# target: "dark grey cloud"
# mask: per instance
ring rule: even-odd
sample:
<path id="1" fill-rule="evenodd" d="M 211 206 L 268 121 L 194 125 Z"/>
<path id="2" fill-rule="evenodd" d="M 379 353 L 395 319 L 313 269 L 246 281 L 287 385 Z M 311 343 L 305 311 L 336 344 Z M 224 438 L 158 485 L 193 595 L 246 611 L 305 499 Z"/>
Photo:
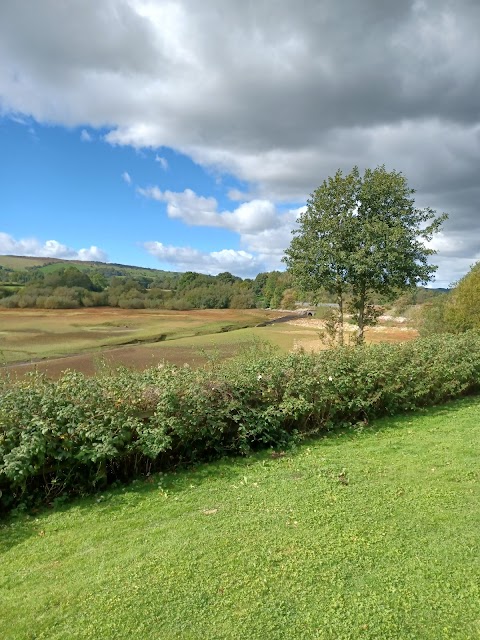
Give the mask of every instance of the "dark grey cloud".
<path id="1" fill-rule="evenodd" d="M 4 0 L 0 3 L 0 107 L 4 112 L 30 115 L 41 122 L 109 128 L 108 142 L 143 147 L 169 146 L 185 153 L 204 166 L 232 173 L 248 183 L 251 197 L 301 203 L 320 182 L 339 167 L 348 170 L 355 164 L 364 167 L 385 163 L 388 169 L 402 170 L 418 193 L 418 204 L 431 205 L 450 214 L 439 258 L 453 275 L 459 273 L 448 247 L 458 254 L 457 266 L 480 256 L 480 227 L 478 178 L 480 167 L 480 3 L 469 0 L 363 0 L 296 0 L 260 0 L 240 2 L 236 0 L 112 0 L 58 1 Z"/>

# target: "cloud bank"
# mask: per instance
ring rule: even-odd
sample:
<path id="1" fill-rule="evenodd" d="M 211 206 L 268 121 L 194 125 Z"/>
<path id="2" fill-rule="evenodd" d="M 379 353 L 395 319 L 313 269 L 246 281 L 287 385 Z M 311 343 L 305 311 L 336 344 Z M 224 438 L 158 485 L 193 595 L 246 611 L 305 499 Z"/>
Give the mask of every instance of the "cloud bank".
<path id="1" fill-rule="evenodd" d="M 480 38 L 480 4 L 467 0 L 405 0 L 324 1 L 313 0 L 246 3 L 233 0 L 97 0 L 27 3 L 23 0 L 3 0 L 0 7 L 0 111 L 6 114 L 32 116 L 37 122 L 106 129 L 109 144 L 158 149 L 166 147 L 180 151 L 210 170 L 229 174 L 245 182 L 254 204 L 243 203 L 256 211 L 259 201 L 303 203 L 310 192 L 339 167 L 347 171 L 356 163 L 362 168 L 385 163 L 388 169 L 402 170 L 417 191 L 419 206 L 429 205 L 451 215 L 445 228 L 462 261 L 472 261 L 480 251 L 480 218 L 478 214 L 480 155 Z M 240 221 L 214 209 L 201 202 L 201 218 L 233 227 Z M 194 213 L 185 191 L 180 202 L 163 200 L 185 220 Z M 440 261 L 445 265 L 451 260 L 441 247 Z M 252 231 L 245 227 L 241 241 Z"/>
<path id="2" fill-rule="evenodd" d="M 243 203 L 232 211 L 219 211 L 216 198 L 199 196 L 191 188 L 179 193 L 168 191 L 163 192 L 156 186 L 144 188 L 137 187 L 137 192 L 144 197 L 167 203 L 166 210 L 169 217 L 173 219 L 179 219 L 190 226 L 199 226 L 223 228 L 237 233 L 240 237 L 240 244 L 246 251 L 224 250 L 216 254 L 228 264 L 237 268 L 235 273 L 246 272 L 250 275 L 255 271 L 280 268 L 283 252 L 291 240 L 291 233 L 297 222 L 298 217 L 305 207 L 296 208 L 283 213 L 278 211 L 274 203 L 268 200 L 253 200 Z M 174 253 L 171 254 L 171 260 L 167 259 L 163 243 L 147 243 L 149 252 L 167 262 L 179 266 Z M 213 272 L 217 266 L 211 271 L 205 266 L 212 263 L 202 257 L 199 261 L 196 270 Z M 157 247 L 157 251 L 151 251 L 152 246 Z M 231 262 L 233 254 L 237 261 Z M 226 265 L 222 270 L 231 270 Z M 187 248 L 190 256 L 192 250 Z M 193 262 L 189 262 L 191 269 Z"/>
<path id="3" fill-rule="evenodd" d="M 196 271 L 214 275 L 226 271 L 232 272 L 243 277 L 252 277 L 261 270 L 261 264 L 256 257 L 243 250 L 238 251 L 225 249 L 207 253 L 188 247 L 165 246 L 160 242 L 146 242 L 145 246 L 146 250 L 161 262 L 171 265 L 181 271 Z"/>
<path id="4" fill-rule="evenodd" d="M 46 257 L 64 259 L 71 259 L 85 261 L 97 261 L 104 262 L 108 261 L 108 256 L 104 251 L 94 245 L 89 248 L 82 248 L 78 250 L 73 249 L 55 240 L 48 240 L 43 243 L 35 238 L 26 238 L 17 240 L 7 233 L 0 232 L 0 254 L 25 256 Z"/>

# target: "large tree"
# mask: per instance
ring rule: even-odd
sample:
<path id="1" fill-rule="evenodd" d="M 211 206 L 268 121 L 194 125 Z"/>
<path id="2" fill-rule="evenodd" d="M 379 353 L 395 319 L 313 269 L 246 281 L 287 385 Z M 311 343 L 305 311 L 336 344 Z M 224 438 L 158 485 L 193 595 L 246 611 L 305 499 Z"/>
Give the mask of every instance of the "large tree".
<path id="1" fill-rule="evenodd" d="M 296 283 L 304 290 L 318 291 L 323 288 L 336 296 L 339 309 L 340 342 L 343 342 L 343 323 L 346 299 L 358 325 L 357 342 L 363 342 L 365 326 L 375 322 L 375 310 L 371 296 L 380 294 L 386 299 L 393 299 L 402 291 L 431 280 L 437 267 L 428 263 L 428 259 L 435 251 L 425 245 L 440 228 L 447 214 L 437 216 L 432 208 L 417 209 L 413 196 L 414 190 L 409 187 L 406 179 L 401 172 L 388 172 L 383 165 L 374 169 L 367 169 L 362 178 L 356 166 L 347 176 L 339 170 L 314 191 L 307 203 L 307 209 L 300 215 L 298 228 L 293 231 L 294 237 L 284 259 Z"/>

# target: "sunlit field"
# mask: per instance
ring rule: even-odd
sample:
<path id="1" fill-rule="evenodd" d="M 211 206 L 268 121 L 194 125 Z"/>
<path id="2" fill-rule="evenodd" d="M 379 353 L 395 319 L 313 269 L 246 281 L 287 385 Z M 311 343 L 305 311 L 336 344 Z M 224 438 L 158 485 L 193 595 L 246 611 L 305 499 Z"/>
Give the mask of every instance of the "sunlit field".
<path id="1" fill-rule="evenodd" d="M 5 370 L 21 374 L 35 368 L 54 377 L 69 367 L 91 375 L 101 366 L 129 366 L 140 369 L 165 361 L 177 364 L 202 364 L 210 357 L 222 359 L 235 354 L 242 346 L 253 341 L 267 341 L 286 351 L 301 349 L 308 351 L 326 348 L 320 334 L 322 323 L 315 319 L 301 319 L 264 326 L 257 326 L 286 314 L 280 312 L 261 310 L 204 310 L 182 311 L 132 310 L 105 307 L 101 308 L 58 310 L 24 309 L 0 309 L 0 356 Z M 366 331 L 367 342 L 397 342 L 411 339 L 417 335 L 415 330 L 398 326 L 379 326 Z"/>

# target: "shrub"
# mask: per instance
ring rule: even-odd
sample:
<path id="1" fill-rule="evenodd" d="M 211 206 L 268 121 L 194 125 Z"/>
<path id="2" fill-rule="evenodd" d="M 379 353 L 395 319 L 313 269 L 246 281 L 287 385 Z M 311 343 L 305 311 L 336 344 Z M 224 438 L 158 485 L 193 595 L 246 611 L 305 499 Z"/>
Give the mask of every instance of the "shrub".
<path id="1" fill-rule="evenodd" d="M 395 345 L 387 344 L 334 349 L 316 354 L 297 353 L 285 355 L 257 346 L 233 360 L 196 369 L 164 365 L 139 373 L 123 369 L 89 378 L 75 372 L 67 372 L 56 383 L 36 373 L 19 382 L 4 378 L 0 383 L 0 507 L 5 510 L 22 503 L 48 502 L 60 495 L 77 495 L 97 490 L 115 481 L 125 481 L 139 474 L 148 474 L 151 470 L 233 454 L 245 454 L 264 446 L 284 446 L 290 439 L 313 434 L 342 425 L 357 425 L 380 415 L 392 414 L 438 403 L 480 389 L 480 334 L 470 332 L 459 335 L 438 336 Z"/>
<path id="2" fill-rule="evenodd" d="M 4 298 L 0 299 L 0 307 L 9 308 L 18 308 L 18 304 L 19 296 L 15 294 L 14 295 Z"/>
<path id="3" fill-rule="evenodd" d="M 421 309 L 417 322 L 419 330 L 421 336 L 429 336 L 444 333 L 455 333 L 447 318 L 447 310 L 450 305 L 450 294 L 444 294 L 433 299 L 432 301 L 425 303 Z"/>
<path id="4" fill-rule="evenodd" d="M 248 290 L 247 292 L 243 292 L 234 294 L 230 300 L 229 308 L 238 309 L 248 309 L 255 308 L 256 304 L 254 294 Z"/>

